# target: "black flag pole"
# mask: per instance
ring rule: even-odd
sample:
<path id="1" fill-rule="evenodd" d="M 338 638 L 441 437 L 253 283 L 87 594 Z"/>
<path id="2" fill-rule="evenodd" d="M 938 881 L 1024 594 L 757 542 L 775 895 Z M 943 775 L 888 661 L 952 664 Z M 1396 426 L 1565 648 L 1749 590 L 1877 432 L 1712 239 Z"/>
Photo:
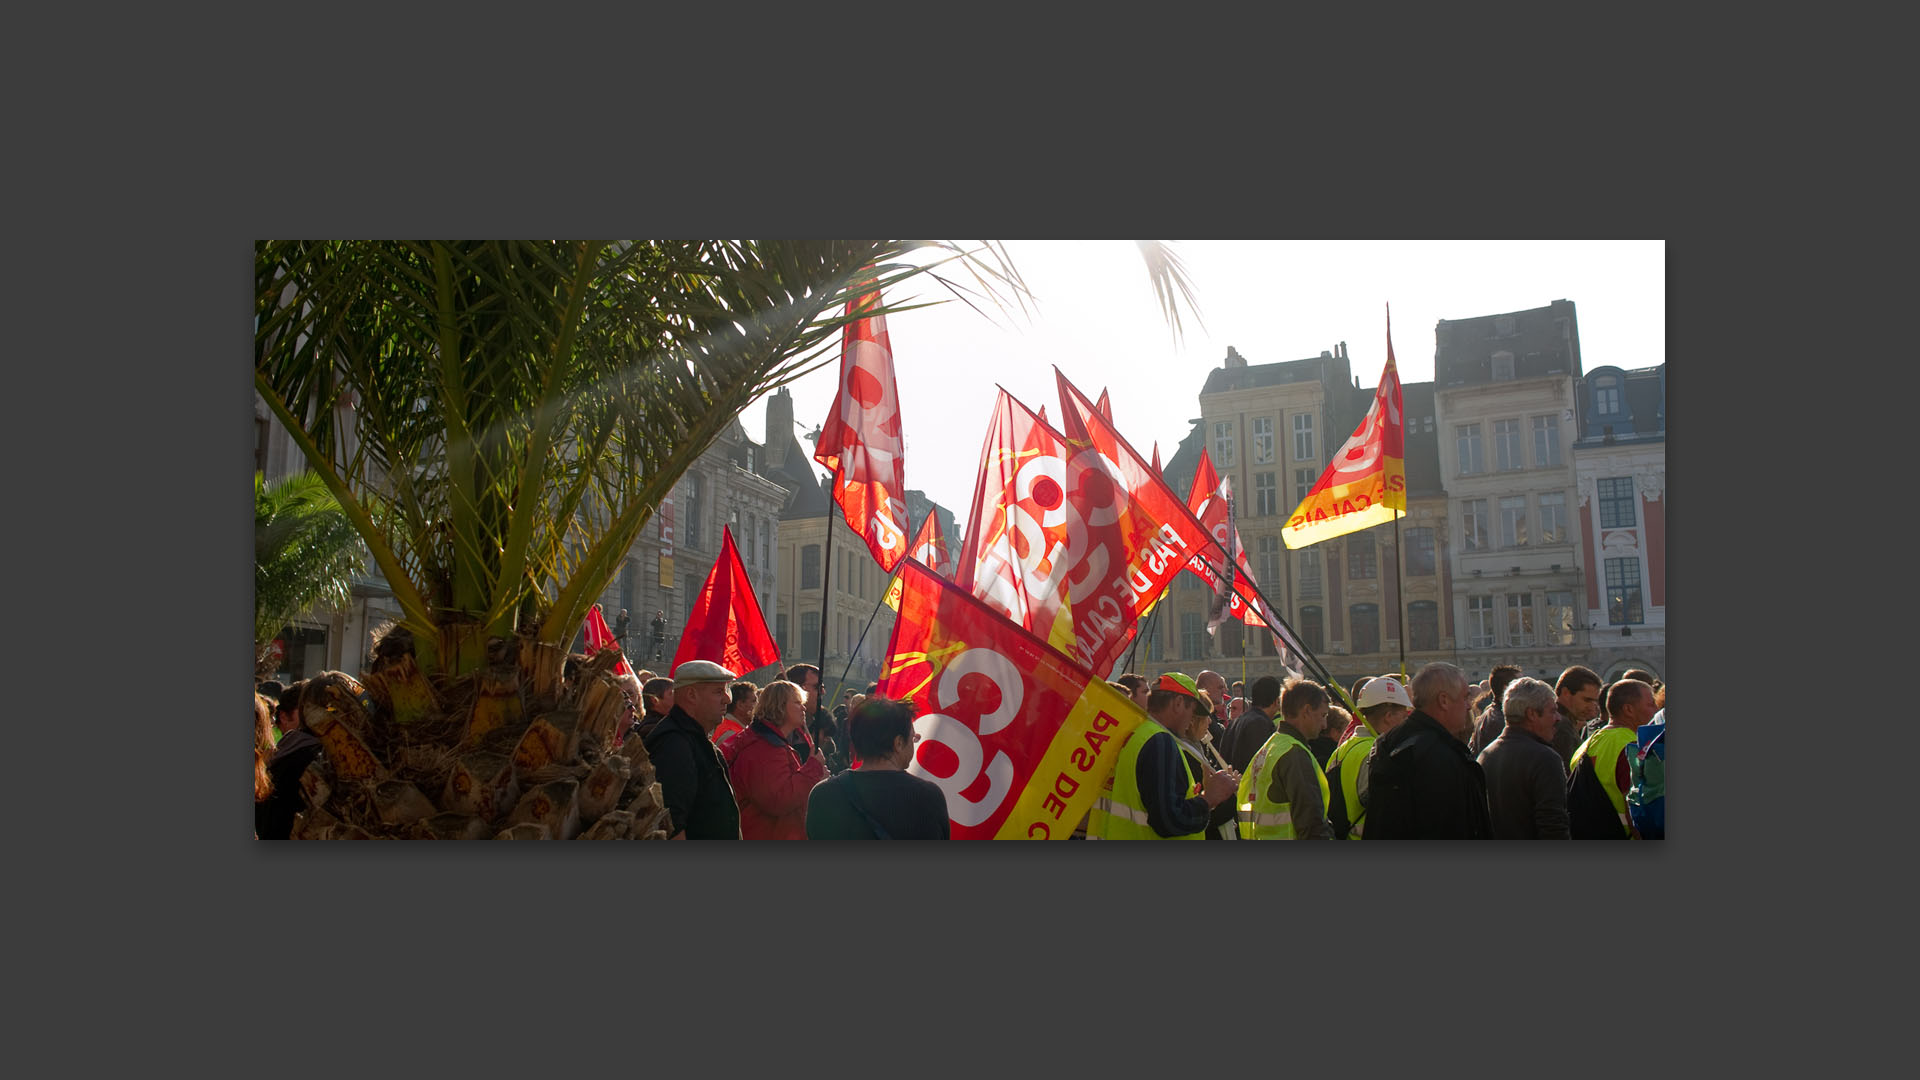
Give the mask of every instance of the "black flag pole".
<path id="1" fill-rule="evenodd" d="M 1394 515 L 1396 588 L 1396 618 L 1399 628 L 1400 673 L 1404 677 L 1406 673 L 1406 644 L 1405 621 L 1406 602 L 1404 597 L 1401 573 L 1401 562 L 1403 558 L 1403 552 L 1400 529 L 1400 518 L 1404 515 L 1397 508 Z"/>

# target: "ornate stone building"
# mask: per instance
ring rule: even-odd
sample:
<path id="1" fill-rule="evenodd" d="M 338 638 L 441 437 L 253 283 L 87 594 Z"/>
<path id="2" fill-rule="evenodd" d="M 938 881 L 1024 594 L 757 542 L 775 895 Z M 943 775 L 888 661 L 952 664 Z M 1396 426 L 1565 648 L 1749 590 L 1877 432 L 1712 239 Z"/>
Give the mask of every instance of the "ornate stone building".
<path id="1" fill-rule="evenodd" d="M 1573 448 L 1582 558 L 1585 568 L 1586 630 L 1590 647 L 1590 665 L 1609 681 L 1628 668 L 1639 667 L 1665 678 L 1665 401 L 1665 364 L 1645 369 L 1595 368 L 1577 386 L 1579 437 Z"/>
<path id="2" fill-rule="evenodd" d="M 1570 664 L 1590 661 L 1582 559 L 1573 524 L 1575 482 L 1572 449 L 1577 432 L 1575 387 L 1582 374 L 1575 304 L 1560 299 L 1547 307 L 1436 324 L 1435 413 L 1443 485 L 1448 498 L 1448 539 L 1454 553 L 1451 588 L 1456 662 L 1474 679 L 1484 678 L 1496 664 L 1511 663 L 1533 676 L 1551 679 Z"/>

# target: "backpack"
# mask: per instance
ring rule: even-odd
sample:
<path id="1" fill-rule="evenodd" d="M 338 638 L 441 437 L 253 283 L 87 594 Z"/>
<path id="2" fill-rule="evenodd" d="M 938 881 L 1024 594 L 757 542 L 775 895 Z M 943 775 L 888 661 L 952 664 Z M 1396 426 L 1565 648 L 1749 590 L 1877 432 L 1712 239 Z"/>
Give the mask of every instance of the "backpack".
<path id="1" fill-rule="evenodd" d="M 1655 725 L 1642 726 L 1636 734 L 1642 742 L 1629 761 L 1633 785 L 1627 794 L 1628 814 L 1643 839 L 1664 839 L 1664 723 L 1656 731 L 1649 739 L 1647 731 Z"/>
<path id="2" fill-rule="evenodd" d="M 1570 832 L 1573 839 L 1624 839 L 1628 838 L 1610 799 L 1596 772 L 1591 754 L 1583 756 L 1568 780 L 1568 808 Z"/>

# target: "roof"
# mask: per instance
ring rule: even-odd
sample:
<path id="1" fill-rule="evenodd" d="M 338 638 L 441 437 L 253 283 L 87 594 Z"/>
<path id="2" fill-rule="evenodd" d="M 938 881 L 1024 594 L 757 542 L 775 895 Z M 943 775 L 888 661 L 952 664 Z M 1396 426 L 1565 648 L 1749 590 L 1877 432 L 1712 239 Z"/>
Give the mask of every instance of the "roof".
<path id="1" fill-rule="evenodd" d="M 1577 319 L 1574 302 L 1562 299 L 1538 308 L 1453 320 L 1442 319 L 1436 324 L 1435 384 L 1444 387 L 1494 382 L 1492 358 L 1497 353 L 1510 353 L 1513 358 L 1513 378 L 1521 379 L 1567 373 L 1577 380 L 1582 374 Z"/>
<path id="2" fill-rule="evenodd" d="M 1201 392 L 1202 396 L 1301 382 L 1326 382 L 1330 384 L 1347 385 L 1349 377 L 1347 358 L 1328 352 L 1319 357 L 1246 366 L 1221 367 L 1211 370 Z"/>

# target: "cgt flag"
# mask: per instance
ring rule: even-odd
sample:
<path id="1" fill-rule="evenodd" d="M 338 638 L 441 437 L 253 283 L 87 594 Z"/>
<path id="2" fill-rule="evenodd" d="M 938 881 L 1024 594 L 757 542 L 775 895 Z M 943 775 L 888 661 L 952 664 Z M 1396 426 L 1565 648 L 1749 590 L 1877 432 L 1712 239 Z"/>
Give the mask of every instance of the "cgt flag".
<path id="1" fill-rule="evenodd" d="M 947 543 L 936 512 L 930 508 L 928 514 L 909 549 L 909 557 L 919 561 L 941 576 L 951 578 L 954 571 Z M 891 581 L 883 600 L 893 610 L 898 611 L 902 586 L 896 575 Z"/>
<path id="2" fill-rule="evenodd" d="M 1332 459 L 1328 467 L 1289 518 L 1282 531 L 1283 543 L 1292 550 L 1393 520 L 1396 512 L 1405 514 L 1404 425 L 1401 390 L 1392 349 L 1389 310 L 1387 358 L 1373 402 L 1358 428 Z"/>
<path id="3" fill-rule="evenodd" d="M 721 553 L 692 606 L 669 671 L 675 670 L 685 661 L 697 659 L 715 661 L 741 675 L 779 661 L 779 655 L 733 541 L 730 528 L 723 526 L 723 543 Z"/>
<path id="4" fill-rule="evenodd" d="M 842 509 L 848 525 L 861 536 L 884 571 L 890 573 L 907 551 L 907 510 L 904 500 L 904 448 L 891 349 L 884 316 L 875 314 L 848 322 L 844 327 L 839 388 L 817 444 L 814 459 L 833 472 L 833 497 Z M 879 306 L 880 294 L 875 290 L 847 303 L 847 315 Z"/>
<path id="5" fill-rule="evenodd" d="M 590 607 L 584 626 L 584 632 L 586 652 L 590 657 L 605 648 L 619 648 L 619 643 L 606 621 L 600 605 L 595 604 Z M 613 670 L 615 674 L 630 674 L 634 671 L 626 659 L 622 650 L 620 659 Z"/>
<path id="6" fill-rule="evenodd" d="M 1098 797 L 1128 736 L 1146 716 L 1129 698 L 966 592 L 909 557 L 901 567 L 902 600 L 878 694 L 914 703 L 919 741 L 908 771 L 939 786 L 944 791 L 954 839 L 1066 839 Z"/>

